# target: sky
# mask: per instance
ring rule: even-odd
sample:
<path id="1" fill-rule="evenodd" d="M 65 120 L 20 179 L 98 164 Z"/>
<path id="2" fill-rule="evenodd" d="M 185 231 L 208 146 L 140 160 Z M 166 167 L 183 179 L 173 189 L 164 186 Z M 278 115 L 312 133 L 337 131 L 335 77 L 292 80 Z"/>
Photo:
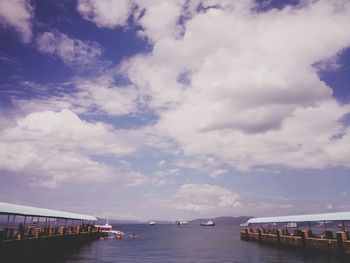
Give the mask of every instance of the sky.
<path id="1" fill-rule="evenodd" d="M 202 217 L 231 216 L 263 216 L 350 211 L 350 29 L 350 2 L 346 0 L 291 0 L 287 1 L 221 0 L 78 0 L 74 1 L 32 0 L 0 0 L 0 201 L 82 213 L 122 220 L 187 220 Z"/>

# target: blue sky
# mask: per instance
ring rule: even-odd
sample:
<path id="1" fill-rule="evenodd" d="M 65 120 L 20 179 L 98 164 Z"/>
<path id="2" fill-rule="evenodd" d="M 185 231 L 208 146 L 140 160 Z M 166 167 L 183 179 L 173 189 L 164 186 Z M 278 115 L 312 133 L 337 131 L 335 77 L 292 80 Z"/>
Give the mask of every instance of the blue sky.
<path id="1" fill-rule="evenodd" d="M 0 2 L 0 172 L 1 176 L 0 199 L 5 202 L 59 209 L 118 219 L 145 220 L 153 219 L 175 220 L 226 215 L 249 215 L 258 216 L 349 211 L 350 131 L 350 94 L 349 90 L 350 76 L 350 3 L 346 1 L 259 1 L 247 0 L 229 1 L 221 0 L 160 1 L 120 0 L 37 1 L 16 0 Z"/>

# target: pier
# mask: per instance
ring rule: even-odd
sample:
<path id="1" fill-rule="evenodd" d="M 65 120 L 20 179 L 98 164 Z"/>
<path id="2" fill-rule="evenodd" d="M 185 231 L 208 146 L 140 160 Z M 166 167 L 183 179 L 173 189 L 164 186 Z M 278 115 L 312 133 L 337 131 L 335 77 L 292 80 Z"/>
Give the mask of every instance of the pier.
<path id="1" fill-rule="evenodd" d="M 11 256 L 42 253 L 54 250 L 59 250 L 65 247 L 73 247 L 79 244 L 98 239 L 105 234 L 95 225 L 97 218 L 93 216 L 40 208 L 18 205 L 0 202 L 0 254 L 3 258 L 4 255 Z"/>
<path id="2" fill-rule="evenodd" d="M 258 242 L 261 244 L 266 244 L 300 249 L 305 251 L 310 250 L 327 252 L 335 254 L 350 255 L 350 240 L 348 231 L 350 228 L 350 212 L 343 212 L 339 213 L 315 214 L 290 216 L 255 218 L 248 220 L 244 225 L 245 229 L 240 234 L 241 240 Z"/>

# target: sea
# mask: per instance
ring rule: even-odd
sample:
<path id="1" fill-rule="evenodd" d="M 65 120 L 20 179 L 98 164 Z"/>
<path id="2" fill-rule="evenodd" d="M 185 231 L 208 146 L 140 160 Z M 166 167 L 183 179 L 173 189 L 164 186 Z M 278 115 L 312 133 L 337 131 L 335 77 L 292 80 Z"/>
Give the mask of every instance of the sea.
<path id="1" fill-rule="evenodd" d="M 78 248 L 74 248 L 51 255 L 47 262 L 84 263 L 106 263 L 113 262 L 144 263 L 151 262 L 178 263 L 207 262 L 230 262 L 251 263 L 264 262 L 268 263 L 275 262 L 286 262 L 290 263 L 297 262 L 350 262 L 346 259 L 333 255 L 321 254 L 313 252 L 304 253 L 301 251 L 264 245 L 253 242 L 240 241 L 240 227 L 231 225 L 217 225 L 212 227 L 208 227 L 196 225 L 156 225 L 152 226 L 147 224 L 141 225 L 131 224 L 129 225 L 113 225 L 113 230 L 119 230 L 126 233 L 126 237 L 120 240 L 113 238 L 106 240 L 97 240 L 84 245 Z M 136 238 L 129 238 L 132 233 L 136 233 Z"/>

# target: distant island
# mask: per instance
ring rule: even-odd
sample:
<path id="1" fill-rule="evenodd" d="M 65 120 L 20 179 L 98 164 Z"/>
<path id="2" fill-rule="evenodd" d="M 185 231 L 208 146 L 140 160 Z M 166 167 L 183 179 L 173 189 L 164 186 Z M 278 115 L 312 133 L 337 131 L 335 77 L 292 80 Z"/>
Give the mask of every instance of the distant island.
<path id="1" fill-rule="evenodd" d="M 198 225 L 203 222 L 210 220 L 210 219 L 214 221 L 216 225 L 238 225 L 242 223 L 244 223 L 251 218 L 253 217 L 251 216 L 241 216 L 237 217 L 229 216 L 219 216 L 221 217 L 209 218 L 200 218 L 188 221 L 188 224 L 193 225 Z M 148 224 L 148 220 L 147 222 L 143 221 L 125 220 L 115 220 L 109 219 L 109 224 Z M 172 221 L 167 221 L 157 220 L 155 219 L 156 224 L 175 224 L 176 220 Z M 97 224 L 105 224 L 107 220 L 108 219 L 99 218 Z"/>
<path id="2" fill-rule="evenodd" d="M 210 218 L 202 218 L 196 219 L 189 221 L 189 224 L 199 224 L 202 222 L 208 221 L 210 219 L 214 221 L 216 225 L 238 225 L 242 223 L 244 223 L 251 218 L 253 217 L 251 216 L 241 216 L 237 217 L 227 216 L 220 216 L 222 217 Z"/>

